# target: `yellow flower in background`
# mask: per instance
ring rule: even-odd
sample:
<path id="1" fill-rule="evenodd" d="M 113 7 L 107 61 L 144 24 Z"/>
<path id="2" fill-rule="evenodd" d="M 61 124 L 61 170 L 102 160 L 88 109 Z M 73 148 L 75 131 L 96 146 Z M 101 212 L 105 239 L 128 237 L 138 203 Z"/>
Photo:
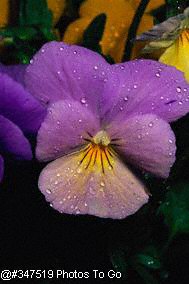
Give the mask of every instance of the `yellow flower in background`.
<path id="1" fill-rule="evenodd" d="M 185 74 L 185 77 L 189 83 L 189 8 L 187 8 L 183 14 L 179 14 L 178 16 L 172 17 L 160 24 L 155 26 L 149 31 L 137 37 L 137 40 L 142 41 L 149 41 L 144 48 L 143 53 L 150 53 L 152 54 L 158 50 L 160 54 L 159 61 L 168 65 L 174 66 Z"/>
<path id="2" fill-rule="evenodd" d="M 53 24 L 56 24 L 59 19 L 63 13 L 65 6 L 65 0 L 47 0 L 47 3 L 50 10 L 52 11 L 53 15 Z M 10 7 L 10 0 L 0 0 L 0 27 L 4 27 L 5 26 L 9 23 Z"/>
<path id="3" fill-rule="evenodd" d="M 47 0 L 47 3 L 50 10 L 52 11 L 53 15 L 53 24 L 55 25 L 58 21 L 62 15 L 66 5 L 66 1 L 64 0 Z"/>
<path id="4" fill-rule="evenodd" d="M 124 49 L 126 42 L 128 34 L 129 29 L 136 11 L 141 1 L 142 0 L 88 0 L 83 2 L 80 8 L 79 15 L 81 17 L 69 25 L 64 35 L 63 40 L 64 42 L 72 44 L 79 43 L 82 41 L 83 34 L 86 29 L 96 16 L 102 13 L 105 13 L 107 17 L 104 33 L 100 44 L 101 44 L 103 54 L 111 56 L 116 62 L 120 62 L 123 56 Z M 153 16 L 150 15 L 150 12 L 164 4 L 165 4 L 165 0 L 151 0 L 148 5 L 138 27 L 137 34 L 139 34 L 149 29 L 153 26 Z M 139 50 L 143 44 L 139 43 L 133 48 L 132 58 L 137 57 Z"/>
<path id="5" fill-rule="evenodd" d="M 7 25 L 9 20 L 9 0 L 0 0 L 0 27 L 3 27 Z"/>

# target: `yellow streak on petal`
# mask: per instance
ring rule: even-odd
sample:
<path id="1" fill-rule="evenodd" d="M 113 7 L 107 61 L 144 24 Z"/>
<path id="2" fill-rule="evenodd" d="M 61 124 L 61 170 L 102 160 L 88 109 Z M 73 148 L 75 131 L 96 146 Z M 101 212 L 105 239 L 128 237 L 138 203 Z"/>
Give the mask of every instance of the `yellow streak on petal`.
<path id="1" fill-rule="evenodd" d="M 94 172 L 92 171 L 98 172 L 104 174 L 108 170 L 112 170 L 115 162 L 115 154 L 113 150 L 109 147 L 105 147 L 101 145 L 94 144 L 90 144 L 82 151 L 80 151 L 79 161 L 78 166 L 78 171 L 82 172 L 85 170 L 88 172 Z"/>
<path id="2" fill-rule="evenodd" d="M 168 65 L 174 66 L 181 71 L 184 72 L 185 77 L 189 82 L 189 30 L 187 29 L 188 30 L 183 30 L 179 37 L 171 46 L 167 48 L 160 58 L 159 61 Z"/>

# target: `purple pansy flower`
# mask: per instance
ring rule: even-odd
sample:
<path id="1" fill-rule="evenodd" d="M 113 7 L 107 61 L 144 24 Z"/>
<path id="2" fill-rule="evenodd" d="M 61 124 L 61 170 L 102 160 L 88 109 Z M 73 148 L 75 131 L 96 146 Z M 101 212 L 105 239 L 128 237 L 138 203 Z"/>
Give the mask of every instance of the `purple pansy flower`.
<path id="1" fill-rule="evenodd" d="M 26 83 L 28 90 L 44 104 L 49 106 L 47 115 L 39 130 L 36 153 L 38 159 L 42 161 L 55 160 L 44 168 L 39 179 L 39 188 L 55 209 L 63 213 L 74 214 L 89 214 L 107 218 L 123 218 L 134 213 L 144 204 L 148 201 L 148 194 L 146 188 L 130 169 L 129 165 L 132 164 L 157 176 L 164 178 L 168 177 L 170 169 L 175 160 L 175 137 L 169 123 L 186 114 L 189 110 L 189 97 L 188 86 L 181 72 L 158 62 L 147 60 L 133 61 L 121 64 L 110 65 L 98 54 L 82 47 L 66 45 L 62 43 L 51 42 L 45 45 L 34 57 L 26 72 Z"/>
<path id="2" fill-rule="evenodd" d="M 5 154 L 13 154 L 16 158 L 29 160 L 32 158 L 32 154 L 31 147 L 29 142 L 25 136 L 25 134 L 31 134 L 37 132 L 44 117 L 46 112 L 45 108 L 24 88 L 24 75 L 26 67 L 21 65 L 11 66 L 6 66 L 0 65 L 0 182 L 3 178 L 4 166 L 4 161 L 2 155 Z"/>

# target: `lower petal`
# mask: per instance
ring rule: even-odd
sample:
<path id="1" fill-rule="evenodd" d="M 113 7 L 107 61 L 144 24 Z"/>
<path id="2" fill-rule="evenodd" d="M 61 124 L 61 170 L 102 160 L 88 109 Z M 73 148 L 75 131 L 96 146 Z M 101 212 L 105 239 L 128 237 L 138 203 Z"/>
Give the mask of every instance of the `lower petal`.
<path id="1" fill-rule="evenodd" d="M 106 218 L 121 219 L 133 214 L 144 204 L 148 201 L 148 195 L 145 190 L 144 186 L 118 158 L 115 154 L 109 154 L 100 156 L 99 152 L 93 152 L 86 158 L 85 149 L 82 151 L 73 153 L 73 154 L 62 157 L 49 164 L 42 172 L 39 179 L 39 187 L 41 191 L 45 196 L 47 201 L 51 203 L 52 207 L 62 213 L 73 214 L 88 214 Z M 103 164 L 103 171 L 101 167 Z"/>

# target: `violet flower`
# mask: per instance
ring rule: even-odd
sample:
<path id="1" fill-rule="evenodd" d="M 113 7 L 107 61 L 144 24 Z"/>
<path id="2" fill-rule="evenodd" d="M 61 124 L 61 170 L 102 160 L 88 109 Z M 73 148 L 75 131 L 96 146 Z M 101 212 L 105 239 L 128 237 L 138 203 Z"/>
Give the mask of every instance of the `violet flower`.
<path id="1" fill-rule="evenodd" d="M 81 47 L 65 45 L 61 43 L 52 42 L 45 45 L 35 56 L 26 72 L 26 85 L 30 92 L 42 102 L 49 106 L 47 115 L 38 133 L 36 155 L 40 161 L 56 160 L 44 168 L 39 179 L 39 188 L 54 208 L 62 213 L 75 214 L 90 214 L 102 217 L 123 218 L 134 213 L 144 204 L 148 201 L 148 194 L 146 188 L 130 169 L 128 163 L 133 165 L 162 178 L 168 177 L 170 169 L 175 160 L 175 137 L 169 123 L 186 114 L 189 110 L 189 97 L 188 86 L 181 72 L 158 62 L 147 60 L 142 60 L 127 62 L 122 64 L 110 65 L 98 54 Z"/>
<path id="2" fill-rule="evenodd" d="M 6 66 L 0 65 L 0 182 L 3 178 L 4 166 L 4 160 L 2 155 L 10 154 L 19 159 L 23 159 L 30 160 L 32 157 L 32 153 L 30 144 L 28 140 L 24 135 L 35 133 L 38 129 L 41 123 L 44 118 L 46 111 L 44 107 L 33 97 L 26 90 L 23 85 L 24 81 L 25 66 L 20 65 L 10 66 Z"/>

